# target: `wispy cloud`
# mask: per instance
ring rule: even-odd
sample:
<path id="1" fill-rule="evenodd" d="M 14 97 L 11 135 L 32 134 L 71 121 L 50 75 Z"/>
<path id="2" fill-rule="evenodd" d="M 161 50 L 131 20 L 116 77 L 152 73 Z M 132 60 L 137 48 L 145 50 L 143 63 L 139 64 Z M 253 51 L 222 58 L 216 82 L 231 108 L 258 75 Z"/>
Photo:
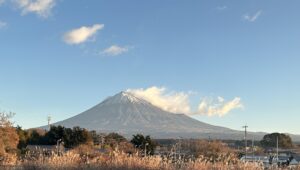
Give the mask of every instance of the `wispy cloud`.
<path id="1" fill-rule="evenodd" d="M 208 99 L 206 98 L 201 101 L 198 107 L 198 111 L 197 112 L 198 114 L 202 114 L 210 116 L 214 116 L 216 115 L 221 117 L 227 114 L 231 111 L 235 109 L 239 109 L 243 108 L 243 104 L 241 102 L 241 98 L 237 97 L 236 96 L 233 100 L 227 101 L 222 97 L 218 97 L 217 99 Z"/>
<path id="2" fill-rule="evenodd" d="M 68 44 L 80 44 L 85 42 L 91 38 L 95 36 L 96 33 L 100 30 L 104 28 L 104 24 L 96 24 L 94 25 L 89 27 L 87 26 L 83 26 L 79 28 L 75 29 L 72 30 L 65 33 L 63 37 L 64 42 L 66 42 Z"/>
<path id="3" fill-rule="evenodd" d="M 243 19 L 250 22 L 254 22 L 261 16 L 262 12 L 262 10 L 260 10 L 255 13 L 256 14 L 251 15 L 247 14 L 243 15 Z"/>
<path id="4" fill-rule="evenodd" d="M 0 6 L 6 1 L 4 0 L 0 0 Z"/>
<path id="5" fill-rule="evenodd" d="M 214 99 L 208 97 L 204 97 L 200 102 L 197 109 L 192 109 L 190 102 L 190 96 L 195 93 L 187 92 L 181 92 L 171 91 L 164 87 L 158 87 L 154 86 L 149 88 L 143 89 L 144 88 L 138 89 L 129 89 L 126 91 L 130 92 L 136 96 L 146 100 L 156 106 L 161 108 L 161 109 L 175 113 L 182 113 L 190 115 L 196 115 L 198 114 L 212 116 L 223 116 L 229 113 L 235 109 L 240 109 L 244 107 L 239 97 L 235 97 L 233 100 L 227 101 L 222 97 L 218 97 Z"/>
<path id="6" fill-rule="evenodd" d="M 0 29 L 1 29 L 7 26 L 7 23 L 2 21 L 0 21 Z"/>
<path id="7" fill-rule="evenodd" d="M 129 48 L 130 47 L 122 47 L 117 45 L 113 45 L 103 50 L 101 53 L 105 55 L 111 56 L 115 56 L 120 55 L 124 53 L 128 52 Z"/>
<path id="8" fill-rule="evenodd" d="M 224 5 L 222 6 L 217 6 L 216 9 L 220 11 L 226 10 L 228 7 Z"/>
<path id="9" fill-rule="evenodd" d="M 44 18 L 48 17 L 51 13 L 52 8 L 55 6 L 55 0 L 12 0 L 17 6 L 19 8 L 22 10 L 22 15 L 24 15 L 28 13 L 34 13 L 41 17 L 45 17 Z"/>

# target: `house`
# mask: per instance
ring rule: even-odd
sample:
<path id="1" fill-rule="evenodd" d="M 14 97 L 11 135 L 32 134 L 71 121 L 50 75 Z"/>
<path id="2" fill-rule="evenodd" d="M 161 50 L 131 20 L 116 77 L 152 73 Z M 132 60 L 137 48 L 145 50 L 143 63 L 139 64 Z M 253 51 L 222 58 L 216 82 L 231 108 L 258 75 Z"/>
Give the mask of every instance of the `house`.
<path id="1" fill-rule="evenodd" d="M 249 155 L 245 156 L 242 156 L 240 159 L 240 160 L 248 162 L 256 162 L 269 163 L 269 158 L 268 156 L 260 155 Z"/>
<path id="2" fill-rule="evenodd" d="M 279 151 L 278 154 L 280 156 L 287 156 L 287 157 L 295 155 L 297 153 L 287 150 L 281 150 L 283 151 Z"/>

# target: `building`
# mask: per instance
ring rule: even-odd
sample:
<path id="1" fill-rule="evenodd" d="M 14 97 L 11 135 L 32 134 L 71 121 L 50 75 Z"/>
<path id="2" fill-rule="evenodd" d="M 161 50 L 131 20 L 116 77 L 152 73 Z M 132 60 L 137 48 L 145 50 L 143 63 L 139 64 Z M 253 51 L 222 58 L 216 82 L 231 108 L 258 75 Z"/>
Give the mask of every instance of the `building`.
<path id="1" fill-rule="evenodd" d="M 48 155 L 55 154 L 53 153 L 58 154 L 56 153 L 60 154 L 65 152 L 65 149 L 63 145 L 27 145 L 26 149 L 28 154 L 35 155 L 39 154 Z"/>

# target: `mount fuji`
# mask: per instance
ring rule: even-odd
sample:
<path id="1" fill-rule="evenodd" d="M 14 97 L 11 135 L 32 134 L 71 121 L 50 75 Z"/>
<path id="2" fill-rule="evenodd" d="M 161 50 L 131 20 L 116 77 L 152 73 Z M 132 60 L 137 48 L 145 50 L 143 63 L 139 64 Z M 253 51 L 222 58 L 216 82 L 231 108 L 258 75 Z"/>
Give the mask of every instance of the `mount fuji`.
<path id="1" fill-rule="evenodd" d="M 244 132 L 218 126 L 211 125 L 192 118 L 184 114 L 177 114 L 165 111 L 153 105 L 149 102 L 140 98 L 139 98 L 128 92 L 121 92 L 108 98 L 99 104 L 86 111 L 68 119 L 52 124 L 55 125 L 61 125 L 67 127 L 79 126 L 86 129 L 104 133 L 115 132 L 119 133 L 129 138 L 134 134 L 141 133 L 141 134 L 150 135 L 154 138 L 199 138 L 226 139 L 234 139 L 241 140 L 244 136 Z M 265 133 L 257 132 L 251 132 L 247 133 L 256 139 L 260 140 Z"/>

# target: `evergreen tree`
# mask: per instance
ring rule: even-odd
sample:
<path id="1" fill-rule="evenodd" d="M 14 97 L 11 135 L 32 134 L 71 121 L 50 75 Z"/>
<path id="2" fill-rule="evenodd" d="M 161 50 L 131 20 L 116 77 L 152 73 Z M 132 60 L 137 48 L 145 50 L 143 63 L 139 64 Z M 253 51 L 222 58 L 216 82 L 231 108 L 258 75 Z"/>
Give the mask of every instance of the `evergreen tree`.
<path id="1" fill-rule="evenodd" d="M 277 147 L 277 137 L 278 139 L 278 144 L 280 148 L 289 148 L 293 147 L 292 139 L 291 139 L 289 135 L 284 134 L 280 133 L 271 133 L 273 134 L 268 134 L 264 136 L 262 140 L 260 142 L 263 147 Z"/>
<path id="2" fill-rule="evenodd" d="M 131 141 L 132 144 L 137 148 L 143 151 L 145 151 L 146 148 L 146 153 L 152 155 L 153 155 L 155 150 L 156 144 L 150 137 L 148 134 L 148 136 L 144 136 L 141 134 L 135 134 L 137 135 L 133 135 L 133 137 Z"/>

